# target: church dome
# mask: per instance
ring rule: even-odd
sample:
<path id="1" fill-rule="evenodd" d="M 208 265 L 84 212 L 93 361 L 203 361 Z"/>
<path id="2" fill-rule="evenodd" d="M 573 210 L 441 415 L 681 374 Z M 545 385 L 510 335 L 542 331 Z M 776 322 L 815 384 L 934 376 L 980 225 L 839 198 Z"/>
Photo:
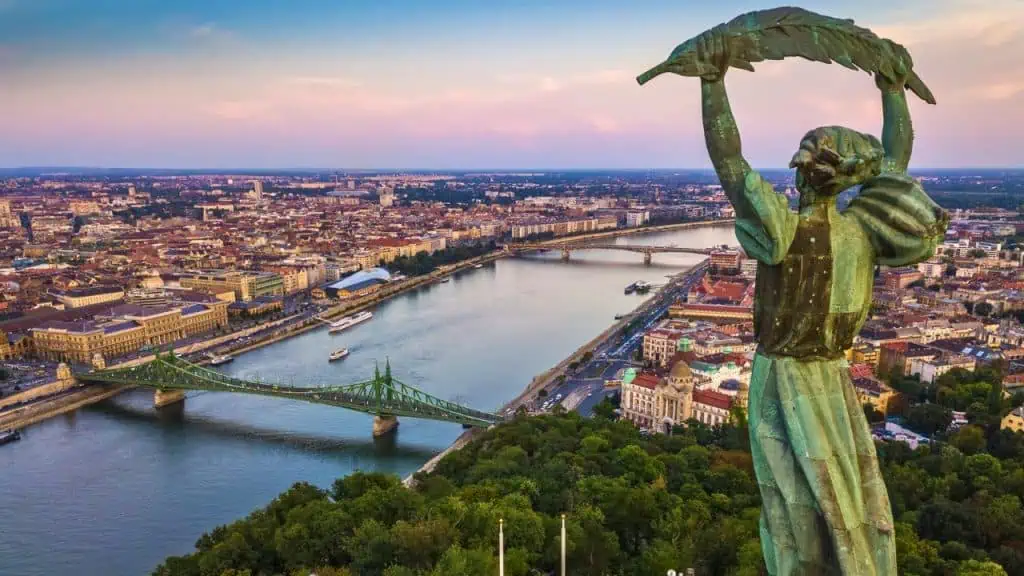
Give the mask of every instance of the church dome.
<path id="1" fill-rule="evenodd" d="M 692 378 L 692 371 L 685 361 L 680 360 L 675 363 L 671 369 L 669 376 L 670 380 L 686 380 Z"/>

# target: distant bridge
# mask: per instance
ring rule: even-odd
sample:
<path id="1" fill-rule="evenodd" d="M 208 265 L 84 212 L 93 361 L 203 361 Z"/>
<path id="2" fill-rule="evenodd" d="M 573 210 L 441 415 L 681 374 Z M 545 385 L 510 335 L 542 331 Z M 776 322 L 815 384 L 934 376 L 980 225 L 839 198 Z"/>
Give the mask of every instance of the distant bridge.
<path id="1" fill-rule="evenodd" d="M 612 250 L 625 251 L 644 254 L 644 264 L 651 264 L 653 253 L 679 253 L 708 255 L 714 251 L 723 249 L 736 249 L 727 247 L 705 248 L 693 248 L 674 246 L 655 246 L 602 243 L 595 243 L 584 241 L 578 241 L 574 242 L 570 240 L 562 242 L 553 241 L 543 242 L 533 242 L 509 244 L 505 246 L 506 250 L 516 252 L 542 250 L 561 250 L 563 260 L 569 260 L 573 250 Z"/>
<path id="2" fill-rule="evenodd" d="M 158 354 L 151 362 L 130 367 L 94 370 L 76 374 L 78 380 L 85 382 L 130 385 L 157 389 L 156 402 L 161 405 L 161 394 L 170 395 L 172 401 L 181 400 L 185 390 L 197 390 L 240 393 L 279 397 L 345 408 L 374 415 L 374 435 L 379 436 L 396 428 L 398 416 L 451 422 L 474 427 L 487 427 L 503 420 L 498 415 L 476 410 L 437 398 L 392 378 L 389 362 L 382 376 L 377 369 L 372 380 L 344 385 L 316 387 L 300 387 L 234 378 L 208 368 L 190 363 L 172 354 Z"/>

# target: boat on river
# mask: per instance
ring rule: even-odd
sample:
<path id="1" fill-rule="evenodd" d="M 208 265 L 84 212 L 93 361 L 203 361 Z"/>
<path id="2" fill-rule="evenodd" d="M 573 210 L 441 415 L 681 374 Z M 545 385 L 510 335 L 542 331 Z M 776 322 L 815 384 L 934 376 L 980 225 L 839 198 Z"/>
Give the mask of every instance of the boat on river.
<path id="1" fill-rule="evenodd" d="M 330 354 L 329 359 L 331 362 L 343 359 L 347 357 L 350 353 L 348 348 L 342 348 L 335 351 Z"/>
<path id="2" fill-rule="evenodd" d="M 336 323 L 332 323 L 328 333 L 332 334 L 338 333 L 358 324 L 366 321 L 372 318 L 373 316 L 372 312 L 365 311 L 355 315 L 346 317 Z"/>
<path id="3" fill-rule="evenodd" d="M 218 355 L 210 354 L 209 356 L 210 360 L 209 364 L 212 366 L 218 366 L 226 364 L 231 362 L 234 360 L 233 356 L 227 355 Z"/>
<path id="4" fill-rule="evenodd" d="M 19 430 L 4 430 L 0 432 L 0 445 L 1 445 L 20 440 L 21 436 Z"/>

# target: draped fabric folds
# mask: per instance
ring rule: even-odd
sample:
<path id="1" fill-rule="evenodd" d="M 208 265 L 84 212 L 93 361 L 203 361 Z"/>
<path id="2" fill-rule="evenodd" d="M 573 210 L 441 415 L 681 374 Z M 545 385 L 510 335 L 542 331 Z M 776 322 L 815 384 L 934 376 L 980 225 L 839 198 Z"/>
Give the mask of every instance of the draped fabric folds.
<path id="1" fill-rule="evenodd" d="M 761 541 L 769 573 L 775 576 L 817 576 L 822 575 L 897 576 L 891 509 L 868 424 L 850 378 L 843 352 L 851 346 L 870 310 L 874 265 L 909 265 L 930 257 L 943 237 L 949 219 L 912 178 L 901 174 L 882 174 L 868 182 L 842 214 L 828 198 L 808 204 L 798 214 L 756 174 L 746 179 L 746 218 L 736 221 L 736 233 L 745 251 L 759 261 L 754 325 L 759 344 L 750 385 L 748 414 L 755 471 L 762 496 Z"/>

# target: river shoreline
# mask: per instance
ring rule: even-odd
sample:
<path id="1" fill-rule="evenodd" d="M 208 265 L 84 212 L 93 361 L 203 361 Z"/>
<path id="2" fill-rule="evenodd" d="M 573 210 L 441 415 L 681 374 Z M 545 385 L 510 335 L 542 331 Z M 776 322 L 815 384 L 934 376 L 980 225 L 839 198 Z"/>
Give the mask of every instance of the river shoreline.
<path id="1" fill-rule="evenodd" d="M 498 251 L 437 269 L 428 274 L 407 279 L 369 295 L 333 306 L 320 314 L 320 318 L 333 318 L 363 311 L 401 295 L 482 264 L 488 264 L 511 254 L 507 251 Z M 581 357 L 583 353 L 624 326 L 650 303 L 656 301 L 661 292 L 660 289 L 654 296 L 644 301 L 634 311 L 580 348 L 557 365 L 532 380 L 519 396 L 505 404 L 502 409 L 517 407 L 553 381 L 572 361 Z M 19 428 L 44 421 L 49 418 L 111 398 L 129 387 L 123 387 L 113 392 L 107 390 L 97 394 L 82 393 L 73 404 L 74 408 L 68 408 L 65 397 L 44 401 L 38 407 L 32 406 L 32 417 L 9 418 L 4 424 L 11 428 Z M 602 238 L 615 238 L 732 224 L 734 219 L 679 223 L 613 230 L 604 232 L 552 239 L 539 243 L 556 245 L 567 242 L 579 242 Z M 312 317 L 299 325 L 283 327 L 281 333 L 270 334 L 266 338 L 235 347 L 229 345 L 218 348 L 220 354 L 241 355 L 323 327 L 324 323 Z M 253 327 L 224 336 L 192 344 L 175 350 L 176 353 L 189 353 L 218 347 L 221 342 L 249 332 L 287 323 L 293 316 L 262 326 Z M 123 367 L 150 361 L 153 356 L 146 356 L 112 364 L 108 367 Z M 476 430 L 469 430 L 456 440 L 457 445 L 465 435 L 470 435 Z"/>
<path id="2" fill-rule="evenodd" d="M 502 406 L 501 412 L 511 409 L 515 410 L 523 405 L 535 400 L 539 391 L 548 387 L 560 376 L 565 374 L 569 365 L 580 360 L 586 352 L 593 350 L 613 337 L 637 317 L 641 317 L 653 306 L 660 302 L 667 291 L 673 288 L 673 284 L 702 264 L 698 264 L 681 272 L 631 311 L 595 337 L 580 347 L 552 368 L 533 379 L 519 395 Z M 403 484 L 411 488 L 416 485 L 416 476 L 422 473 L 429 474 L 444 457 L 453 452 L 462 449 L 486 429 L 474 428 L 465 431 L 447 448 L 430 459 L 414 472 L 403 479 Z"/>

